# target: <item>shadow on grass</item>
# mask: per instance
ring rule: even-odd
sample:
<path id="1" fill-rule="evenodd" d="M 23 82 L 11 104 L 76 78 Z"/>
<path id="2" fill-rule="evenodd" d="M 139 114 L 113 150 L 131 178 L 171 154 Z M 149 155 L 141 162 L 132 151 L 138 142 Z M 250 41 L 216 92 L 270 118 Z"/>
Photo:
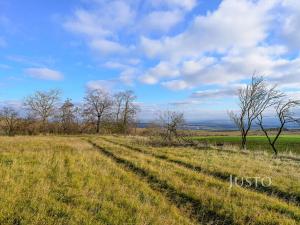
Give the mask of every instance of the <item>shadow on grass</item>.
<path id="1" fill-rule="evenodd" d="M 113 141 L 103 137 L 100 137 L 104 140 L 110 143 L 124 147 L 140 153 L 146 154 L 159 159 L 164 160 L 168 162 L 174 163 L 181 166 L 192 170 L 198 172 L 220 179 L 224 181 L 230 181 L 230 176 L 235 177 L 239 177 L 237 174 L 227 173 L 216 171 L 211 171 L 206 169 L 199 166 L 195 166 L 191 164 L 178 160 L 171 159 L 164 155 L 159 155 L 145 151 L 143 149 L 125 144 Z M 297 205 L 298 207 L 300 204 L 300 194 L 295 195 L 291 193 L 285 192 L 281 190 L 274 186 L 264 186 L 260 183 L 256 183 L 258 184 L 255 186 L 241 186 L 244 188 L 252 190 L 258 192 L 266 194 L 272 197 L 276 197 L 289 203 L 293 203 Z"/>

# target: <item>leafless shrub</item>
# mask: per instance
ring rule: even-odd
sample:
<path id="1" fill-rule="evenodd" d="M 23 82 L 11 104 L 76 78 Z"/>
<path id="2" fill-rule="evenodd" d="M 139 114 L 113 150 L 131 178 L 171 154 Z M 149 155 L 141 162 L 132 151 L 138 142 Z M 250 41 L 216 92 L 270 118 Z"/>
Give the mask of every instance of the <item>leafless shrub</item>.
<path id="1" fill-rule="evenodd" d="M 168 110 L 160 113 L 156 121 L 152 124 L 152 128 L 151 128 L 153 136 L 151 136 L 151 140 L 152 144 L 165 145 L 175 144 L 175 142 L 180 142 L 181 140 L 181 136 L 179 132 L 179 130 L 184 123 L 184 114 L 179 112 L 171 111 Z"/>
<path id="2" fill-rule="evenodd" d="M 276 115 L 280 124 L 278 128 L 274 138 L 271 137 L 268 131 L 265 127 L 263 120 L 264 116 L 263 117 L 263 112 L 260 113 L 257 119 L 257 123 L 260 127 L 261 129 L 264 133 L 267 138 L 270 145 L 276 157 L 278 155 L 278 151 L 276 147 L 276 144 L 285 126 L 289 123 L 298 123 L 300 122 L 300 118 L 296 117 L 294 112 L 293 111 L 295 108 L 300 106 L 300 101 L 298 100 L 294 100 L 288 99 L 290 100 L 279 99 L 275 105 Z"/>
<path id="3" fill-rule="evenodd" d="M 18 113 L 14 108 L 10 107 L 3 107 L 0 111 L 0 117 L 2 130 L 3 129 L 7 135 L 14 135 L 16 130 L 19 123 Z"/>

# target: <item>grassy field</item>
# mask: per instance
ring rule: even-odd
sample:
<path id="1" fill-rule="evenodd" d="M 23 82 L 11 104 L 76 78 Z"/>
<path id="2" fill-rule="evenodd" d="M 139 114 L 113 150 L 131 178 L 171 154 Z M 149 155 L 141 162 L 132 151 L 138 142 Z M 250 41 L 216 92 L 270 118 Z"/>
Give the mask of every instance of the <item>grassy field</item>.
<path id="1" fill-rule="evenodd" d="M 300 161 L 289 159 L 271 158 L 270 155 L 253 153 L 247 154 L 213 150 L 201 150 L 185 147 L 152 147 L 144 145 L 132 137 L 92 136 L 80 137 L 0 137 L 0 224 L 118 224 L 123 225 L 130 224 L 143 225 L 150 224 L 265 224 L 300 224 Z M 252 181 L 253 177 L 270 177 L 271 185 L 266 186 L 259 183 L 255 185 L 235 185 L 231 186 L 230 177 L 248 177 Z"/>
<path id="2" fill-rule="evenodd" d="M 276 146 L 277 146 L 279 153 L 287 153 L 291 152 L 293 153 L 300 154 L 300 135 L 284 135 L 279 138 L 279 139 Z M 241 139 L 240 136 L 196 136 L 198 137 L 193 137 L 194 140 L 198 140 L 202 142 L 207 142 L 212 144 L 223 143 L 228 145 L 232 145 L 238 147 L 240 146 Z M 272 150 L 265 136 L 248 136 L 247 148 L 251 150 L 258 150 L 263 151 L 265 150 L 272 151 Z"/>

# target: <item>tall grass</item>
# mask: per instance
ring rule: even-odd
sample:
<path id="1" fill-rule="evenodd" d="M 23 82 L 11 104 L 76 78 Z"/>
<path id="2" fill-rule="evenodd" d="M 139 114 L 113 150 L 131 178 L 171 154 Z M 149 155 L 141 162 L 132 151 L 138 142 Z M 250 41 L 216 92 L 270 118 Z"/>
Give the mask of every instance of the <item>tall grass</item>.
<path id="1" fill-rule="evenodd" d="M 134 151 L 124 147 L 118 146 L 102 140 L 94 139 L 96 143 L 116 156 L 126 161 L 147 172 L 150 176 L 155 178 L 176 190 L 178 195 L 184 195 L 188 196 L 194 201 L 198 202 L 203 206 L 198 209 L 198 213 L 203 216 L 214 212 L 211 216 L 214 224 L 219 223 L 221 218 L 225 218 L 228 224 L 297 224 L 300 219 L 300 209 L 296 206 L 279 199 L 250 190 L 245 189 L 237 186 L 229 189 L 229 182 L 221 180 L 211 176 L 188 169 L 155 157 Z"/>
<path id="2" fill-rule="evenodd" d="M 141 181 L 133 174 L 125 171 L 111 160 L 95 151 L 89 144 L 77 138 L 39 137 L 16 137 L 12 138 L 0 138 L 0 224 L 103 224 L 117 224 L 121 225 L 128 224 L 196 224 L 184 216 L 181 211 L 167 201 L 161 194 L 154 191 L 145 183 Z"/>
<path id="3" fill-rule="evenodd" d="M 132 147 L 138 148 L 147 153 L 152 154 L 158 157 L 164 157 L 172 161 L 183 164 L 187 164 L 191 167 L 200 170 L 209 174 L 229 180 L 230 176 L 247 177 L 270 177 L 272 180 L 272 186 L 264 191 L 269 191 L 275 195 L 277 194 L 288 200 L 295 201 L 300 203 L 300 164 L 298 161 L 290 160 L 275 159 L 267 155 L 251 153 L 246 155 L 238 152 L 232 153 L 227 151 L 199 150 L 191 148 L 183 148 L 175 147 L 177 148 L 163 147 L 159 148 L 146 146 L 141 147 L 135 144 L 136 142 L 130 139 L 126 139 L 118 137 L 110 138 L 106 137 L 106 139 L 111 141 L 114 143 L 118 143 Z"/>

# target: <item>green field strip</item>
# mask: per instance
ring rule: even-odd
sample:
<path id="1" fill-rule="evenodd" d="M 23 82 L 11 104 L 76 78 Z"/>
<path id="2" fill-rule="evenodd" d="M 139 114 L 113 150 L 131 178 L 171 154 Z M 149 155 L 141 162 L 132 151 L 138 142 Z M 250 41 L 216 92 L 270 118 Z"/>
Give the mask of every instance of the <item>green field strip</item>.
<path id="1" fill-rule="evenodd" d="M 195 172 L 167 162 L 160 159 L 155 159 L 142 153 L 135 152 L 135 154 L 130 150 L 113 146 L 100 142 L 102 149 L 108 152 L 121 160 L 124 160 L 133 166 L 143 170 L 162 181 L 175 188 L 172 189 L 178 190 L 190 196 L 202 203 L 205 207 L 210 209 L 218 214 L 233 219 L 233 224 L 269 224 L 271 220 L 273 224 L 297 224 L 296 221 L 300 219 L 300 209 L 277 199 L 258 193 L 238 187 L 228 190 L 228 184 L 212 177 L 201 174 Z M 258 216 L 255 212 L 259 212 Z M 262 221 L 268 221 L 265 223 Z"/>
<path id="2" fill-rule="evenodd" d="M 298 154 L 300 153 L 300 135 L 295 136 L 291 135 L 284 135 L 279 138 L 277 145 L 277 147 L 279 151 L 279 153 L 292 152 Z M 193 139 L 191 140 L 196 140 L 202 142 L 214 144 L 217 143 L 222 143 L 236 146 L 240 146 L 241 138 L 240 136 L 196 136 L 191 138 Z M 251 150 L 261 150 L 265 151 L 272 152 L 271 148 L 265 136 L 248 136 L 247 141 L 247 148 Z"/>
<path id="3" fill-rule="evenodd" d="M 169 158 L 166 154 L 156 154 L 154 153 L 141 148 L 111 140 L 110 139 L 101 137 L 104 140 L 116 145 L 122 146 L 137 152 L 147 154 L 160 159 L 165 160 L 169 162 L 174 163 L 189 169 L 211 176 L 221 179 L 225 181 L 229 181 L 230 177 L 230 176 L 237 177 L 239 176 L 237 174 L 220 172 L 221 171 L 212 171 L 200 166 L 198 166 L 185 162 L 181 160 Z M 291 203 L 295 203 L 296 205 L 300 205 L 300 193 L 291 193 L 285 192 L 279 189 L 278 187 L 274 186 L 263 186 L 262 184 L 258 183 L 257 187 L 253 186 L 243 186 L 243 188 L 246 188 L 255 191 L 259 192 L 264 193 L 270 196 L 279 198 L 280 199 Z M 254 180 L 251 181 L 254 182 Z"/>

